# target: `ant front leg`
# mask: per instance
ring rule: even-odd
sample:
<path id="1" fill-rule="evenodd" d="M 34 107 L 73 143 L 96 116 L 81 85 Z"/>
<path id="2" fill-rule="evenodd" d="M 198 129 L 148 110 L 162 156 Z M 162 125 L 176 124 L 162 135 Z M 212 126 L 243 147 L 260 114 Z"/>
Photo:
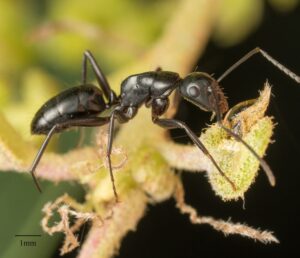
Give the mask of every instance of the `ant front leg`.
<path id="1" fill-rule="evenodd" d="M 103 91 L 106 98 L 108 99 L 109 103 L 115 103 L 116 99 L 117 99 L 116 94 L 111 88 L 105 76 L 93 55 L 88 49 L 84 53 L 83 57 L 82 72 L 82 82 L 85 86 L 87 79 L 87 61 L 89 61 L 91 65 L 99 85 Z"/>
<path id="2" fill-rule="evenodd" d="M 250 58 L 254 55 L 258 53 L 259 53 L 266 59 L 270 62 L 276 67 L 287 75 L 291 78 L 298 83 L 300 83 L 300 77 L 291 71 L 276 60 L 272 57 L 265 51 L 258 47 L 256 47 L 256 48 L 247 53 L 246 55 L 241 58 L 229 68 L 218 78 L 217 82 L 219 82 L 223 79 L 234 70 L 239 66 Z"/>
<path id="3" fill-rule="evenodd" d="M 189 137 L 194 143 L 211 161 L 217 169 L 218 171 L 226 180 L 232 187 L 235 191 L 237 189 L 236 188 L 234 184 L 226 175 L 221 169 L 218 165 L 217 163 L 203 144 L 199 139 L 185 123 L 181 121 L 173 119 L 161 119 L 157 117 L 153 116 L 153 122 L 158 125 L 164 128 L 169 129 L 174 129 L 176 128 L 185 130 L 186 133 Z"/>
<path id="4" fill-rule="evenodd" d="M 223 121 L 218 121 L 218 125 L 231 136 L 237 141 L 241 142 L 255 157 L 259 162 L 261 167 L 262 167 L 268 179 L 271 186 L 275 186 L 275 181 L 276 183 L 275 177 L 270 167 L 265 160 L 258 155 L 254 149 L 237 134 L 232 131 L 228 128 L 223 125 L 222 122 Z"/>

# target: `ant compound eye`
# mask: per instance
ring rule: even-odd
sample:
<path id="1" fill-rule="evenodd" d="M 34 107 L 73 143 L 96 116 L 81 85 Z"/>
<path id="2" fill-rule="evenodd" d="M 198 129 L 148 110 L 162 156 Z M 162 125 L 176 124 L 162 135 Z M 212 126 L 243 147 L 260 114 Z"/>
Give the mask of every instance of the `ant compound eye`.
<path id="1" fill-rule="evenodd" d="M 196 85 L 192 85 L 187 88 L 187 92 L 190 97 L 194 97 L 194 98 L 199 96 L 200 94 L 200 90 L 198 86 Z"/>
<path id="2" fill-rule="evenodd" d="M 214 89 L 212 85 L 217 85 L 217 81 L 214 80 L 214 78 L 207 74 L 198 72 L 193 72 L 183 79 L 179 85 L 180 93 L 185 99 L 191 102 L 205 111 L 211 111 L 215 112 L 215 105 L 213 99 L 212 93 Z"/>

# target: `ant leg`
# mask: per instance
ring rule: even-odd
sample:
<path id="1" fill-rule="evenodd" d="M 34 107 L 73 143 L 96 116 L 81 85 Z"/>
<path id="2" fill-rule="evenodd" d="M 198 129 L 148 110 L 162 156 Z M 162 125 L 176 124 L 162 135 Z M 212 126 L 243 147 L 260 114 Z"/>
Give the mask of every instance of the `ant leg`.
<path id="1" fill-rule="evenodd" d="M 113 140 L 113 136 L 114 124 L 116 118 L 117 118 L 119 122 L 124 123 L 128 121 L 130 119 L 136 114 L 137 108 L 133 107 L 129 107 L 127 111 L 127 113 L 122 113 L 122 111 L 115 109 L 111 114 L 109 123 L 108 136 L 107 148 L 107 152 L 106 156 L 108 161 L 110 175 L 113 189 L 116 202 L 118 202 L 118 195 L 116 190 L 111 161 L 111 156 Z M 116 107 L 119 108 L 121 107 Z"/>
<path id="2" fill-rule="evenodd" d="M 114 194 L 116 202 L 118 202 L 118 197 L 114 181 L 114 178 L 112 170 L 111 159 L 110 157 L 112 148 L 113 134 L 114 125 L 115 113 L 117 111 L 114 111 L 111 116 L 110 118 L 106 117 L 100 117 L 84 118 L 73 122 L 72 126 L 80 126 L 89 127 L 100 126 L 109 123 L 108 141 L 107 146 L 107 152 L 106 156 L 108 160 L 110 176 L 112 184 Z"/>
<path id="3" fill-rule="evenodd" d="M 69 121 L 66 123 L 61 123 L 60 126 L 64 128 L 67 127 L 92 127 L 101 126 L 107 124 L 109 121 L 109 117 L 86 117 L 88 118 L 74 119 L 73 121 Z"/>
<path id="4" fill-rule="evenodd" d="M 178 109 L 179 104 L 181 99 L 181 96 L 178 90 L 177 90 L 172 93 L 173 95 L 174 93 L 173 97 L 172 101 L 171 101 L 169 106 L 165 113 L 166 117 L 170 118 L 174 117 Z"/>
<path id="5" fill-rule="evenodd" d="M 238 135 L 233 132 L 229 129 L 227 128 L 219 121 L 218 123 L 220 127 L 224 130 L 230 135 L 236 139 L 234 140 L 241 142 L 255 157 L 259 162 L 261 167 L 263 168 L 271 186 L 275 186 L 275 177 L 270 167 L 265 160 L 260 157 L 252 147 L 248 144 Z"/>
<path id="6" fill-rule="evenodd" d="M 116 100 L 116 94 L 110 87 L 105 75 L 104 74 L 100 68 L 92 53 L 88 50 L 87 49 L 84 53 L 83 57 L 82 70 L 82 83 L 86 85 L 87 77 L 87 61 L 89 61 L 91 65 L 98 83 L 102 90 L 103 90 L 104 94 L 109 101 L 110 103 L 114 103 Z"/>
<path id="7" fill-rule="evenodd" d="M 108 123 L 110 118 L 92 117 L 91 118 L 87 118 L 79 119 L 69 122 L 65 124 L 54 125 L 48 133 L 33 162 L 31 166 L 30 170 L 29 170 L 33 178 L 35 184 L 40 193 L 42 191 L 37 179 L 36 178 L 34 173 L 37 166 L 49 142 L 56 129 L 58 129 L 58 127 L 62 127 L 66 126 L 70 127 L 75 126 L 84 126 L 89 127 L 100 126 Z"/>
<path id="8" fill-rule="evenodd" d="M 108 123 L 109 122 L 109 118 L 103 117 L 89 117 L 87 118 L 77 119 L 73 121 L 68 121 L 68 122 L 67 126 L 71 126 L 73 127 L 77 126 L 80 127 L 79 130 L 79 138 L 77 146 L 77 148 L 80 148 L 82 145 L 84 140 L 85 132 L 83 127 L 92 127 L 101 126 Z"/>
<path id="9" fill-rule="evenodd" d="M 47 135 L 47 136 L 37 154 L 31 166 L 30 171 L 31 174 L 35 184 L 40 193 L 42 192 L 41 188 L 38 182 L 37 178 L 36 178 L 34 173 L 37 166 L 48 144 L 57 127 L 57 125 L 54 125 L 51 129 Z"/>
<path id="10" fill-rule="evenodd" d="M 112 184 L 114 194 L 116 202 L 118 202 L 118 195 L 116 190 L 114 178 L 112 168 L 111 159 L 111 155 L 113 139 L 114 119 L 115 121 L 116 111 L 115 110 L 114 112 L 112 112 L 110 119 L 108 133 L 107 151 L 106 156 L 108 161 L 110 176 Z"/>
<path id="11" fill-rule="evenodd" d="M 184 122 L 178 120 L 172 119 L 160 119 L 156 117 L 156 119 L 154 116 L 153 121 L 154 123 L 164 128 L 169 129 L 176 129 L 174 128 L 184 129 L 186 133 L 189 137 L 194 143 L 211 161 L 217 169 L 218 171 L 226 180 L 232 187 L 235 191 L 237 189 L 236 188 L 234 184 L 225 174 L 218 165 L 207 149 L 199 139 Z"/>
<path id="12" fill-rule="evenodd" d="M 257 47 L 249 52 L 235 63 L 230 67 L 218 78 L 217 82 L 219 82 L 223 79 L 234 70 L 239 66 L 246 61 L 251 57 L 256 54 L 259 53 L 266 59 L 270 62 L 276 67 L 287 75 L 291 78 L 298 83 L 300 83 L 300 77 L 291 71 L 276 60 L 272 57 L 266 52 L 260 48 L 258 47 Z"/>
<path id="13" fill-rule="evenodd" d="M 78 148 L 82 147 L 84 141 L 85 135 L 85 133 L 84 128 L 80 127 L 79 130 L 79 139 L 76 147 Z"/>

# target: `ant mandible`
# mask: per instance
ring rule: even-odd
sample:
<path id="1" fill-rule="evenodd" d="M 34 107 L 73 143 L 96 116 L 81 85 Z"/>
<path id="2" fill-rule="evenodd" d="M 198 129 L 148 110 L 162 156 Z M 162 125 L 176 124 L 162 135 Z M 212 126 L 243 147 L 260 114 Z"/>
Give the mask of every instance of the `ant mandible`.
<path id="1" fill-rule="evenodd" d="M 84 51 L 82 71 L 82 84 L 64 91 L 47 101 L 38 111 L 32 121 L 31 126 L 31 134 L 43 134 L 47 135 L 32 164 L 30 172 L 37 187 L 40 192 L 42 191 L 34 174 L 36 168 L 52 135 L 63 131 L 71 127 L 94 127 L 109 124 L 107 149 L 106 153 L 113 190 L 116 201 L 118 201 L 118 197 L 114 182 L 114 177 L 112 171 L 111 156 L 115 118 L 121 123 L 127 122 L 137 114 L 138 110 L 143 104 L 152 109 L 152 121 L 159 126 L 168 129 L 182 128 L 196 146 L 208 157 L 220 173 L 235 190 L 235 185 L 225 174 L 197 136 L 184 122 L 174 119 L 159 118 L 167 111 L 169 104 L 169 96 L 175 89 L 184 98 L 205 111 L 215 114 L 219 126 L 231 136 L 242 143 L 256 158 L 265 172 L 271 185 L 275 185 L 275 178 L 268 164 L 238 135 L 222 124 L 222 116 L 228 109 L 228 103 L 219 84 L 226 76 L 252 56 L 259 53 L 274 65 L 298 83 L 300 83 L 300 77 L 295 74 L 281 64 L 260 48 L 255 48 L 235 63 L 216 80 L 207 73 L 193 72 L 182 78 L 176 73 L 159 69 L 129 76 L 121 84 L 121 91 L 119 96 L 111 89 L 105 76 L 90 51 Z M 100 88 L 92 84 L 87 83 L 87 65 L 89 61 Z M 110 115 L 103 117 L 103 111 L 111 110 Z"/>

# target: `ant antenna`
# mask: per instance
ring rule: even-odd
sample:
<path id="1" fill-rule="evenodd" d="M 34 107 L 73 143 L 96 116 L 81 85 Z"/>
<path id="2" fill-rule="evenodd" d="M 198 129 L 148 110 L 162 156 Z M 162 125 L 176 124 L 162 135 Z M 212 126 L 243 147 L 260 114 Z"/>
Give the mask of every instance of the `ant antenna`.
<path id="1" fill-rule="evenodd" d="M 217 80 L 217 82 L 220 82 L 221 81 L 229 74 L 239 66 L 246 61 L 251 57 L 256 54 L 259 53 L 266 59 L 270 62 L 276 67 L 283 72 L 292 79 L 296 82 L 300 84 L 300 77 L 291 71 L 276 60 L 272 57 L 266 52 L 260 48 L 258 47 L 257 47 L 249 52 L 235 63 L 224 72 Z"/>
<path id="2" fill-rule="evenodd" d="M 256 48 L 247 53 L 246 55 L 241 58 L 224 72 L 217 80 L 218 84 L 220 82 L 228 75 L 238 67 L 250 58 L 256 54 L 259 53 L 268 61 L 296 82 L 300 84 L 300 77 L 291 71 L 276 60 L 272 57 L 266 52 L 257 46 Z M 233 132 L 222 124 L 222 120 L 221 116 L 220 111 L 216 111 L 218 123 L 223 130 L 224 130 L 238 141 L 239 141 L 256 157 L 264 171 L 267 176 L 270 183 L 273 187 L 275 184 L 275 177 L 271 169 L 265 160 L 258 156 L 258 155 L 251 146 L 246 143 L 241 137 Z"/>

